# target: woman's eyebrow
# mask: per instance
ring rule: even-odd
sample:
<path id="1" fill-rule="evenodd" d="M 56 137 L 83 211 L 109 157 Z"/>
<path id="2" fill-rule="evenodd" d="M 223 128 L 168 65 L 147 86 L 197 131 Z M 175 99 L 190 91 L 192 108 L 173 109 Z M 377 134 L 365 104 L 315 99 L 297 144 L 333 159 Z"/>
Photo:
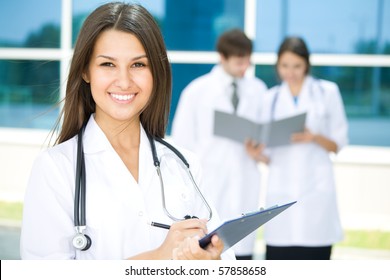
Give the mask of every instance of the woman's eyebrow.
<path id="1" fill-rule="evenodd" d="M 97 55 L 96 58 L 103 58 L 111 60 L 116 61 L 116 58 L 106 55 Z M 143 54 L 132 58 L 131 61 L 138 60 L 138 59 L 147 58 L 147 55 L 145 54 Z"/>
<path id="2" fill-rule="evenodd" d="M 97 55 L 96 58 L 104 58 L 110 60 L 115 60 L 113 61 L 117 60 L 113 57 L 105 55 Z"/>
<path id="3" fill-rule="evenodd" d="M 137 56 L 132 59 L 133 61 L 136 60 L 144 58 L 147 58 L 147 55 L 146 54 L 142 54 L 142 55 Z"/>

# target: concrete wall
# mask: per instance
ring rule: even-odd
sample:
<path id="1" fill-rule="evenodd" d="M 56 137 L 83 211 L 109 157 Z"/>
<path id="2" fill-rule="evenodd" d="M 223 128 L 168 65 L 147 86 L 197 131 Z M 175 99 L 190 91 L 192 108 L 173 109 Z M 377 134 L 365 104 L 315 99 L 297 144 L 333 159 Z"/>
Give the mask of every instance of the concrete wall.
<path id="1" fill-rule="evenodd" d="M 22 201 L 24 196 L 24 192 L 31 169 L 34 160 L 41 150 L 46 147 L 44 143 L 49 135 L 48 131 L 16 129 L 10 129 L 0 128 L 0 135 L 0 200 Z"/>
<path id="2" fill-rule="evenodd" d="M 342 222 L 345 229 L 376 229 L 390 231 L 390 148 L 348 146 L 334 158 L 334 162 L 340 212 Z M 0 200 L 23 201 L 24 192 L 33 162 L 35 158 L 43 148 L 47 147 L 48 131 L 8 129 L 0 129 Z M 263 173 L 263 190 L 266 183 L 268 170 L 266 166 L 258 165 Z M 260 201 L 264 201 L 263 196 Z"/>
<path id="3" fill-rule="evenodd" d="M 390 231 L 390 148 L 348 147 L 335 162 L 335 171 L 340 209 L 342 221 L 345 228 L 359 228 L 378 229 Z"/>

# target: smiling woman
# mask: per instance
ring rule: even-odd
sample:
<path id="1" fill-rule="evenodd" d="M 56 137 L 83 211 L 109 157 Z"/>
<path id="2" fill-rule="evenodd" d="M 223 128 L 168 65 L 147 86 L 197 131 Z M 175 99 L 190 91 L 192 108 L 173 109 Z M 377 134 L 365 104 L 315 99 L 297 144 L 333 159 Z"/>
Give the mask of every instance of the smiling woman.
<path id="1" fill-rule="evenodd" d="M 207 216 L 206 208 L 212 212 L 209 205 L 200 199 L 185 199 L 185 197 L 203 198 L 195 182 L 200 182 L 200 165 L 188 151 L 178 150 L 161 139 L 165 134 L 169 114 L 171 94 L 171 70 L 161 33 L 151 14 L 143 6 L 119 3 L 102 4 L 85 21 L 76 43 L 67 83 L 65 102 L 61 116 L 63 120 L 55 146 L 43 152 L 35 161 L 26 192 L 21 237 L 21 257 L 28 259 L 220 259 L 224 244 L 216 235 L 209 246 L 202 250 L 196 237 L 207 234 L 206 222 L 213 228 L 219 223 L 217 215 Z M 170 206 L 184 218 L 183 211 L 189 209 L 200 219 L 172 220 L 161 204 L 166 194 L 167 199 L 174 197 Z M 152 227 L 149 220 L 172 224 L 169 230 Z M 51 230 L 43 233 L 36 224 L 50 224 Z M 169 157 L 188 159 L 181 162 L 164 160 Z M 234 258 L 233 253 L 228 251 L 221 258 Z M 163 190 L 162 173 L 167 186 Z M 189 170 L 190 164 L 194 175 Z"/>
<path id="2" fill-rule="evenodd" d="M 90 85 L 93 98 L 96 104 L 95 120 L 102 127 L 116 125 L 115 123 L 126 121 L 132 124 L 135 129 L 139 129 L 139 116 L 144 109 L 152 93 L 153 87 L 153 79 L 148 60 L 144 48 L 138 39 L 134 35 L 124 32 L 111 29 L 105 31 L 98 37 L 92 54 L 90 63 L 87 70 L 83 75 L 84 80 Z"/>

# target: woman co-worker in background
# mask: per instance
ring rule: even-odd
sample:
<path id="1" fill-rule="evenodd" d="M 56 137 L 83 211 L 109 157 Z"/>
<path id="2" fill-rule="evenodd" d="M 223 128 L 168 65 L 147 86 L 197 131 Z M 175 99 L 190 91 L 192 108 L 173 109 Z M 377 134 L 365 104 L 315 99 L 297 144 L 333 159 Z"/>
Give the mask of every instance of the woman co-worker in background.
<path id="1" fill-rule="evenodd" d="M 142 6 L 119 3 L 110 3 L 97 8 L 86 20 L 77 39 L 67 84 L 65 102 L 62 114 L 63 122 L 55 146 L 43 152 L 34 164 L 26 193 L 21 239 L 21 255 L 23 259 L 126 259 L 220 259 L 223 246 L 222 241 L 216 236 L 205 250 L 199 247 L 198 238 L 207 233 L 206 222 L 208 217 L 212 226 L 216 221 L 216 216 L 191 181 L 178 157 L 166 146 L 152 139 L 164 137 L 171 99 L 171 71 L 161 33 L 152 16 Z M 75 191 L 75 178 L 81 169 L 81 179 L 86 181 L 86 208 L 84 214 L 81 206 L 74 203 L 81 191 Z M 184 155 L 190 163 L 196 182 L 199 182 L 199 165 L 187 151 Z M 151 148 L 154 144 L 161 166 L 161 174 L 157 174 Z M 85 167 L 78 166 L 78 142 L 81 138 Z M 170 230 L 151 226 L 151 221 L 171 225 Z M 182 219 L 186 214 L 197 216 L 202 219 Z M 78 133 L 85 122 L 86 126 L 83 134 Z M 234 257 L 228 250 L 227 257 Z M 171 223 L 175 216 L 179 221 Z"/>
<path id="2" fill-rule="evenodd" d="M 280 46 L 276 68 L 282 83 L 270 89 L 266 96 L 262 119 L 266 121 L 275 120 L 302 113 L 307 112 L 305 132 L 292 135 L 292 145 L 269 149 L 265 152 L 268 156 L 269 172 L 266 201 L 268 205 L 297 200 L 297 204 L 274 220 L 265 225 L 264 238 L 266 242 L 266 259 L 330 259 L 332 244 L 341 240 L 343 235 L 338 212 L 334 176 L 329 153 L 336 153 L 348 143 L 347 130 L 347 121 L 339 89 L 335 83 L 314 78 L 310 74 L 309 52 L 305 43 L 300 37 L 287 37 Z"/>

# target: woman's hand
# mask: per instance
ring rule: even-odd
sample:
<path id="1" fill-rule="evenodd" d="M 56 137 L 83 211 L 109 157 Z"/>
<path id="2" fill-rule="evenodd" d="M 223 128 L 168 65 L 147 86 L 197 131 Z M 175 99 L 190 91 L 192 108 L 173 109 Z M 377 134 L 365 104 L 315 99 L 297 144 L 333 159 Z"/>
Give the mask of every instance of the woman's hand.
<path id="1" fill-rule="evenodd" d="M 160 256 L 159 259 L 172 259 L 172 253 L 174 249 L 180 247 L 181 245 L 187 238 L 195 236 L 203 237 L 207 232 L 207 225 L 206 227 L 207 220 L 201 219 L 189 219 L 177 222 L 171 225 L 170 229 L 162 245 L 158 248 L 158 252 Z"/>
<path id="2" fill-rule="evenodd" d="M 299 142 L 303 143 L 307 143 L 312 142 L 317 144 L 329 152 L 333 152 L 336 153 L 338 149 L 336 142 L 321 135 L 317 134 L 313 134 L 309 129 L 305 128 L 304 132 L 292 134 L 291 139 L 294 142 L 299 143 Z"/>
<path id="3" fill-rule="evenodd" d="M 292 142 L 302 142 L 304 143 L 313 142 L 315 138 L 315 135 L 311 133 L 311 132 L 309 129 L 305 128 L 304 131 L 305 132 L 297 133 L 292 134 L 291 139 Z"/>
<path id="4" fill-rule="evenodd" d="M 265 147 L 263 144 L 259 144 L 250 139 L 247 139 L 245 142 L 245 148 L 248 154 L 251 158 L 257 162 L 261 162 L 260 161 L 267 164 L 269 163 L 269 158 L 263 154 L 263 151 Z"/>
<path id="5" fill-rule="evenodd" d="M 216 235 L 214 235 L 211 240 L 211 242 L 204 250 L 199 245 L 199 236 L 187 237 L 178 247 L 173 250 L 173 259 L 176 260 L 217 260 L 221 259 L 221 255 L 224 245 L 221 239 Z"/>

